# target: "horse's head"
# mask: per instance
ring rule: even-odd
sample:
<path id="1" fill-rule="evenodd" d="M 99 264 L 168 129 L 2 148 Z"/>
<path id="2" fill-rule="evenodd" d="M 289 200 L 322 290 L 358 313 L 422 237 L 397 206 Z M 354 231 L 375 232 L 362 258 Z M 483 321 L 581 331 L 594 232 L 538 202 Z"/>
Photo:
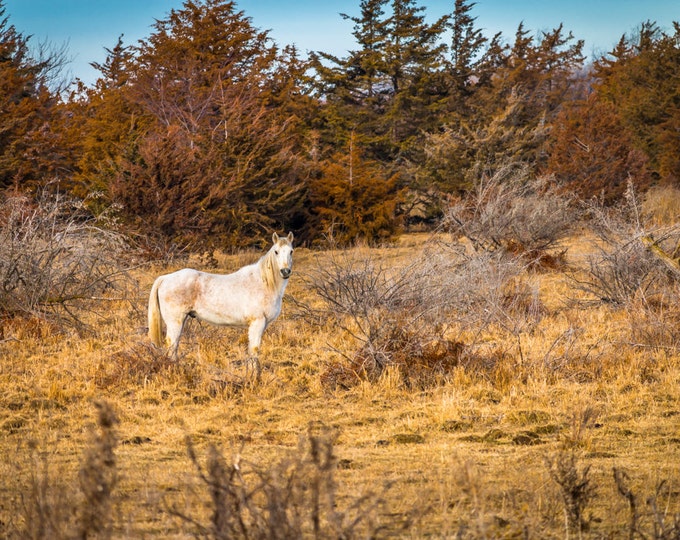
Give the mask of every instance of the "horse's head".
<path id="1" fill-rule="evenodd" d="M 279 237 L 275 231 L 272 237 L 273 243 L 274 257 L 281 275 L 284 279 L 288 279 L 292 273 L 293 257 L 293 247 L 292 243 L 294 237 L 292 231 L 285 237 Z"/>

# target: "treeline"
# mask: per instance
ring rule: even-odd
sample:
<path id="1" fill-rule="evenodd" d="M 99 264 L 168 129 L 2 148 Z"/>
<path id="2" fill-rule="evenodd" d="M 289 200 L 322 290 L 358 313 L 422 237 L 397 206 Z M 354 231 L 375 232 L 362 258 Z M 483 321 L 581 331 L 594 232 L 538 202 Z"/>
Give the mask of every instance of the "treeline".
<path id="1" fill-rule="evenodd" d="M 0 0 L 0 190 L 5 198 L 9 193 L 36 194 L 54 189 L 82 200 L 91 217 L 102 220 L 157 249 L 175 245 L 198 250 L 252 244 L 276 230 L 294 230 L 297 238 L 310 244 L 328 234 L 341 243 L 388 240 L 406 225 L 437 223 L 452 198 L 470 189 L 478 179 L 510 164 L 531 168 L 535 175 L 551 177 L 550 187 L 615 202 L 631 179 L 641 189 L 654 184 L 680 182 L 680 25 L 675 21 L 670 32 L 647 20 L 633 36 L 623 36 L 612 51 L 586 64 L 582 42 L 560 25 L 535 37 L 520 23 L 514 36 L 487 36 L 476 26 L 473 1 L 455 0 L 452 13 L 430 24 L 417 0 L 360 0 L 356 14 L 342 16 L 352 21 L 356 47 L 341 58 L 320 51 L 303 58 L 294 47 L 277 45 L 231 0 L 189 0 L 156 22 L 148 38 L 129 46 L 120 38 L 97 69 L 101 75 L 91 88 L 78 81 L 59 84 L 58 73 L 64 62 L 64 51 L 30 47 L 29 38 L 16 31 Z"/>

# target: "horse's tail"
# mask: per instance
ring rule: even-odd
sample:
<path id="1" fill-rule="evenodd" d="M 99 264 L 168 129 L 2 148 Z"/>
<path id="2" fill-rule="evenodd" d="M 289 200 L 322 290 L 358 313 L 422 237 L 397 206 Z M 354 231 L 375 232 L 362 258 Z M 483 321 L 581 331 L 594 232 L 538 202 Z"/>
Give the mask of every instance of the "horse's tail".
<path id="1" fill-rule="evenodd" d="M 155 280 L 150 293 L 148 308 L 148 337 L 153 344 L 157 346 L 162 346 L 162 320 L 158 295 L 158 289 L 162 281 L 162 276 Z"/>

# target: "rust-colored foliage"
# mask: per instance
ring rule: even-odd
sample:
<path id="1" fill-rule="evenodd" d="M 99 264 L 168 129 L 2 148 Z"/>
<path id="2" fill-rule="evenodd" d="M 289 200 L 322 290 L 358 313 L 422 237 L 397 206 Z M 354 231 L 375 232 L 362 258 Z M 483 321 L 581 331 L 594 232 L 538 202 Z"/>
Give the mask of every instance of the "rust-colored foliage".
<path id="1" fill-rule="evenodd" d="M 115 204 L 126 227 L 136 234 L 200 250 L 256 243 L 258 234 L 273 229 L 288 229 L 307 212 L 303 206 L 306 167 L 299 148 L 303 140 L 295 112 L 301 108 L 294 103 L 300 97 L 295 87 L 301 67 L 290 48 L 281 54 L 232 2 L 214 1 L 186 2 L 182 9 L 172 11 L 166 19 L 157 21 L 153 35 L 135 47 L 125 47 L 119 42 L 101 67 L 102 82 L 88 94 L 86 133 L 81 182 L 92 189 L 101 186 L 110 202 Z M 110 122 L 115 128 L 105 134 L 101 127 Z"/>
<path id="2" fill-rule="evenodd" d="M 389 240 L 399 231 L 399 222 L 396 212 L 397 205 L 403 195 L 397 184 L 397 176 L 387 174 L 377 163 L 364 159 L 356 144 L 351 143 L 348 153 L 336 153 L 322 165 L 319 177 L 311 183 L 310 196 L 316 218 L 318 231 L 326 234 L 343 246 L 359 240 L 374 241 Z"/>
<path id="3" fill-rule="evenodd" d="M 680 140 L 677 129 L 680 124 L 680 89 L 677 76 L 680 66 L 680 22 L 673 22 L 673 33 L 665 33 L 654 22 L 648 21 L 641 24 L 635 36 L 629 37 L 624 36 L 609 55 L 601 58 L 594 65 L 596 80 L 594 86 L 599 96 L 616 108 L 623 124 L 629 132 L 629 137 L 648 159 L 652 170 L 662 180 L 674 183 L 680 182 Z"/>
<path id="4" fill-rule="evenodd" d="M 0 188 L 11 188 L 21 190 L 42 185 L 56 176 L 67 175 L 71 172 L 73 164 L 72 150 L 65 138 L 57 90 L 48 87 L 50 72 L 63 60 L 58 51 L 51 53 L 43 48 L 39 52 L 46 57 L 38 60 L 32 57 L 29 44 L 30 37 L 25 37 L 9 24 L 4 7 L 0 1 Z"/>
<path id="5" fill-rule="evenodd" d="M 623 195 L 631 178 L 638 187 L 645 188 L 651 180 L 644 153 L 633 145 L 631 133 L 624 125 L 615 107 L 607 102 L 598 99 L 597 95 L 591 95 L 588 99 L 571 103 L 558 116 L 554 123 L 549 152 L 547 167 L 564 186 L 567 191 L 577 193 L 581 198 L 601 197 L 607 202 L 612 203 Z"/>

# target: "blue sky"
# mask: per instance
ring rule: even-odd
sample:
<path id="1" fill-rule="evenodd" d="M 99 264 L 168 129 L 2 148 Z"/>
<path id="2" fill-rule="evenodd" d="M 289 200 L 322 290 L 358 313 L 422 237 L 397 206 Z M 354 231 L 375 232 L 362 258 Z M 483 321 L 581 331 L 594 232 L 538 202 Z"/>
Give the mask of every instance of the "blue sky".
<path id="1" fill-rule="evenodd" d="M 48 42 L 57 46 L 66 44 L 72 61 L 68 68 L 71 74 L 92 85 L 98 73 L 89 66 L 89 62 L 102 62 L 106 56 L 105 48 L 113 48 L 120 34 L 124 34 L 124 43 L 131 44 L 149 36 L 155 19 L 164 19 L 172 8 L 181 8 L 184 0 L 1 0 L 10 22 L 21 34 L 33 36 L 30 43 Z M 612 49 L 623 33 L 630 34 L 644 21 L 652 20 L 665 30 L 672 31 L 672 21 L 680 21 L 680 0 L 478 0 L 471 14 L 477 17 L 477 24 L 488 38 L 500 31 L 509 42 L 521 21 L 532 34 L 552 29 L 564 22 L 565 30 L 571 30 L 576 38 L 586 40 L 584 52 L 588 55 L 603 53 Z M 255 28 L 270 30 L 270 36 L 280 45 L 295 43 L 301 52 L 318 50 L 342 56 L 354 46 L 351 22 L 343 20 L 339 14 L 359 15 L 360 0 L 237 0 L 237 6 L 250 17 Z M 419 5 L 426 6 L 426 13 L 431 20 L 452 11 L 455 0 L 419 0 Z"/>

